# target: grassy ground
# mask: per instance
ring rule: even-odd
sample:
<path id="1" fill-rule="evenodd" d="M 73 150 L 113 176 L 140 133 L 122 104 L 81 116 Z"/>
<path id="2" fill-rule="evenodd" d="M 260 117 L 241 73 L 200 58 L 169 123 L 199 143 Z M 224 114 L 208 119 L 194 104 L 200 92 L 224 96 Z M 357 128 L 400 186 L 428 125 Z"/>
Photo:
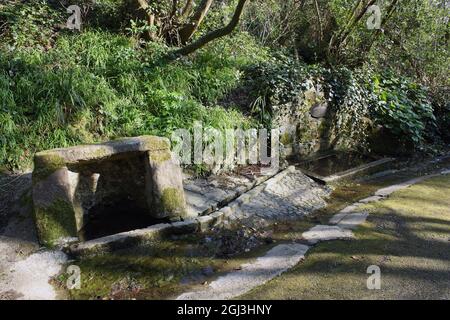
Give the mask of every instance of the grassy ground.
<path id="1" fill-rule="evenodd" d="M 358 241 L 336 241 L 320 244 L 309 252 L 304 262 L 285 274 L 241 297 L 245 299 L 450 299 L 450 196 L 450 175 L 434 178 L 393 194 L 388 200 L 366 206 L 371 213 L 367 223 L 354 232 Z M 381 290 L 368 290 L 366 285 L 368 276 L 366 268 L 371 265 L 378 265 L 381 269 Z"/>
<path id="2" fill-rule="evenodd" d="M 225 258 L 218 258 L 215 254 L 218 250 L 216 241 L 208 242 L 204 240 L 213 237 L 223 241 L 225 234 L 209 234 L 193 235 L 177 240 L 160 243 L 147 248 L 123 250 L 104 256 L 80 260 L 70 263 L 80 266 L 82 273 L 82 290 L 61 291 L 61 296 L 73 299 L 161 299 L 172 298 L 182 293 L 199 287 L 263 254 L 276 244 L 300 240 L 303 232 L 318 224 L 325 224 L 333 214 L 349 204 L 373 194 L 375 190 L 438 169 L 427 166 L 421 170 L 409 171 L 375 180 L 363 182 L 347 181 L 336 186 L 325 208 L 318 210 L 304 219 L 287 223 L 279 223 L 268 230 L 273 243 L 263 245 L 247 253 Z M 388 249 L 384 255 L 384 245 L 396 247 L 400 242 L 391 242 L 388 235 L 371 231 L 372 226 L 366 225 L 365 229 L 357 232 L 358 236 L 366 242 L 335 242 L 319 245 L 305 263 L 269 285 L 270 291 L 265 291 L 265 286 L 249 294 L 246 298 L 306 298 L 297 288 L 308 284 L 303 290 L 308 294 L 312 286 L 327 298 L 326 292 L 335 285 L 317 283 L 321 279 L 329 279 L 335 275 L 336 289 L 341 285 L 339 276 L 343 273 L 351 272 L 355 274 L 352 285 L 356 280 L 364 292 L 367 275 L 365 271 L 370 261 L 378 258 L 363 254 L 365 246 L 374 248 L 370 253 L 375 252 L 392 260 L 394 256 L 401 256 L 401 253 L 391 254 Z M 54 280 L 55 287 L 64 288 L 66 274 Z M 436 197 L 444 199 L 449 187 L 448 183 Z M 312 268 L 305 277 L 303 267 Z M 449 167 L 450 163 L 446 162 L 439 166 Z M 346 249 L 355 252 L 346 255 Z M 326 286 L 323 290 L 320 285 Z M 311 294 L 310 298 L 317 297 Z M 229 237 L 234 238 L 230 232 Z"/>

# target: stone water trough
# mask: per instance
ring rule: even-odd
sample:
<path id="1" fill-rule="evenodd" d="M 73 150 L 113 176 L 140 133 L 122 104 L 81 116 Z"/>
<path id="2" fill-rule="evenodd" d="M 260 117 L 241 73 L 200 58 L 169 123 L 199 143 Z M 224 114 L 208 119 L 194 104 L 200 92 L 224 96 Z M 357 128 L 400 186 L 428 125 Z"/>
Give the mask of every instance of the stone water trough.
<path id="1" fill-rule="evenodd" d="M 40 152 L 35 155 L 34 162 L 35 166 L 32 174 L 34 213 L 40 243 L 49 247 L 74 241 L 84 241 L 115 233 L 149 226 L 158 223 L 183 220 L 186 216 L 186 204 L 183 188 L 181 168 L 170 152 L 170 143 L 168 139 L 154 136 L 143 136 L 123 139 L 100 144 L 86 145 Z"/>

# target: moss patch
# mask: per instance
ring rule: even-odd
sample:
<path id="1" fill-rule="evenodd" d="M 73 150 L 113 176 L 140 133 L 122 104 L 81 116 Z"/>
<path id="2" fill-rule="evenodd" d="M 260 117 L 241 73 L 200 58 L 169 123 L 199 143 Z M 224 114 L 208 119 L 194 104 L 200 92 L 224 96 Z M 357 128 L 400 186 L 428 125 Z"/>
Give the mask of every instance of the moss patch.
<path id="1" fill-rule="evenodd" d="M 50 246 L 54 245 L 56 240 L 65 237 L 76 237 L 77 234 L 75 218 L 72 206 L 62 199 L 58 199 L 49 206 L 44 208 L 35 207 L 35 219 L 40 240 L 42 244 Z"/>
<path id="2" fill-rule="evenodd" d="M 155 136 L 142 136 L 142 137 L 145 141 L 146 149 L 151 150 L 169 150 L 170 148 L 170 141 L 166 138 L 159 137 Z"/>
<path id="3" fill-rule="evenodd" d="M 211 237 L 211 234 L 192 234 L 168 241 L 161 241 L 137 248 L 123 250 L 97 257 L 86 258 L 70 263 L 80 266 L 82 276 L 81 289 L 68 291 L 69 298 L 76 299 L 171 299 L 182 293 L 204 285 L 221 275 L 235 269 L 267 251 L 270 247 L 266 246 L 257 250 L 228 258 L 220 258 L 214 257 L 215 247 L 205 246 L 204 237 Z M 56 286 L 64 289 L 66 276 L 62 275 L 56 278 Z"/>
<path id="4" fill-rule="evenodd" d="M 156 163 L 161 163 L 165 161 L 167 161 L 171 159 L 171 154 L 169 150 L 161 150 L 157 151 L 151 151 L 149 152 L 149 156 L 150 160 Z"/>
<path id="5" fill-rule="evenodd" d="M 34 163 L 33 180 L 33 184 L 45 179 L 50 175 L 57 170 L 66 166 L 65 160 L 61 157 L 55 154 L 40 153 L 35 156 Z"/>
<path id="6" fill-rule="evenodd" d="M 163 190 L 161 198 L 161 207 L 163 212 L 176 213 L 183 215 L 185 214 L 185 203 L 184 198 L 183 191 L 176 188 L 167 188 Z"/>
<path id="7" fill-rule="evenodd" d="M 280 142 L 285 146 L 290 144 L 294 141 L 293 140 L 290 134 L 289 133 L 286 133 L 282 134 L 280 138 Z"/>

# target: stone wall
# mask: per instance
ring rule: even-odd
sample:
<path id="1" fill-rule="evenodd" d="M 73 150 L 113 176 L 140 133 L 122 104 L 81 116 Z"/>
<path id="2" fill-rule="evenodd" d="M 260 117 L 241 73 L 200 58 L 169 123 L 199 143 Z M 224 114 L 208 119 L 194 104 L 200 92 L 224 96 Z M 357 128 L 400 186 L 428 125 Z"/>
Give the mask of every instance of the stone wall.
<path id="1" fill-rule="evenodd" d="M 357 138 L 358 132 L 350 130 L 344 130 L 344 122 L 350 123 L 352 115 L 343 114 L 347 111 L 336 111 L 332 106 L 329 99 L 320 82 L 311 80 L 307 82 L 308 88 L 302 92 L 291 102 L 280 105 L 271 106 L 272 112 L 272 128 L 280 128 L 280 141 L 282 145 L 282 156 L 289 157 L 307 158 L 322 153 L 338 149 L 343 150 L 352 149 L 358 146 Z"/>

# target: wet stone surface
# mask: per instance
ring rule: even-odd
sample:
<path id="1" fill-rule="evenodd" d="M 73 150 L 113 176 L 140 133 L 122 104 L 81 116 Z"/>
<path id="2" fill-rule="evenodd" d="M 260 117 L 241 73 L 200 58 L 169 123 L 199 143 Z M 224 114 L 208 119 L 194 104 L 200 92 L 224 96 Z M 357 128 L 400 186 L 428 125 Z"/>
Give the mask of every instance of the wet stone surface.
<path id="1" fill-rule="evenodd" d="M 191 216 L 196 216 L 203 213 L 207 213 L 213 210 L 210 208 L 216 208 L 220 205 L 230 201 L 243 192 L 250 188 L 255 181 L 255 179 L 240 175 L 236 176 L 213 176 L 207 179 L 196 179 L 192 177 L 185 178 L 183 182 L 184 184 L 185 195 L 188 208 L 188 214 Z"/>
<path id="2" fill-rule="evenodd" d="M 270 184 L 250 201 L 242 205 L 233 213 L 232 218 L 239 221 L 243 224 L 257 228 L 265 226 L 271 223 L 301 218 L 326 205 L 325 198 L 330 194 L 330 190 L 326 187 L 320 185 L 299 171 L 296 170 L 284 176 L 281 180 L 276 183 Z"/>

